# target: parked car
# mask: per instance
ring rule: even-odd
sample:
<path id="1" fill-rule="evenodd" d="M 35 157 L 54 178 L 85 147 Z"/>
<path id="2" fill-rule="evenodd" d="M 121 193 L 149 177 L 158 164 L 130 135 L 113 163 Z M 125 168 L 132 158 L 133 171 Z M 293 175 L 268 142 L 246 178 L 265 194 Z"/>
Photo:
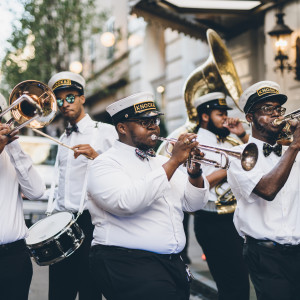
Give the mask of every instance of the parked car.
<path id="1" fill-rule="evenodd" d="M 19 136 L 19 142 L 23 150 L 30 155 L 33 161 L 33 164 L 44 180 L 46 188 L 50 188 L 54 175 L 54 166 L 57 152 L 58 148 L 58 144 L 51 140 L 43 137 L 31 136 Z M 25 198 L 23 202 L 23 208 L 26 224 L 29 227 L 36 222 L 41 219 L 45 217 L 45 213 L 47 206 L 48 199 L 43 199 L 29 200 Z"/>

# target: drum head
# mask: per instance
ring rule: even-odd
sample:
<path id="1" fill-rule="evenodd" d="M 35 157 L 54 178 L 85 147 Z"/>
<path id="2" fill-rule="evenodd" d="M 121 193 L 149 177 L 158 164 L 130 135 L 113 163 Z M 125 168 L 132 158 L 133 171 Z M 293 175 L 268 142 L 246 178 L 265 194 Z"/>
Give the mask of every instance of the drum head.
<path id="1" fill-rule="evenodd" d="M 45 241 L 59 233 L 70 223 L 73 218 L 72 214 L 68 212 L 58 212 L 39 221 L 29 228 L 28 236 L 26 239 L 26 244 L 31 245 L 39 243 Z"/>

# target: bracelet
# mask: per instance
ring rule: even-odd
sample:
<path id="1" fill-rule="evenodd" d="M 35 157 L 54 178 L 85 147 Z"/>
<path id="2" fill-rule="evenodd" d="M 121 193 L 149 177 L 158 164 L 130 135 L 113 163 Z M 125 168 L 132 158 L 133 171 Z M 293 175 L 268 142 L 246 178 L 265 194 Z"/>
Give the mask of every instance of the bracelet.
<path id="1" fill-rule="evenodd" d="M 239 138 L 244 138 L 246 135 L 247 134 L 245 130 L 242 134 L 238 135 Z"/>
<path id="2" fill-rule="evenodd" d="M 204 171 L 200 168 L 198 172 L 199 173 L 196 173 L 194 174 L 187 171 L 188 175 L 193 179 L 199 178 L 202 174 L 203 172 Z"/>

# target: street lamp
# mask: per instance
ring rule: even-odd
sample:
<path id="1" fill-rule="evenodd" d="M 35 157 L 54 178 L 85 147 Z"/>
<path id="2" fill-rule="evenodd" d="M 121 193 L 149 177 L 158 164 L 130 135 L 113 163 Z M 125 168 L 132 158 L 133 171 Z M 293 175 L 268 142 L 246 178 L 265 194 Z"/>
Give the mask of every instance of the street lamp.
<path id="1" fill-rule="evenodd" d="M 289 64 L 288 59 L 289 59 L 288 52 L 290 48 L 291 43 L 290 41 L 293 30 L 288 27 L 284 22 L 283 18 L 285 14 L 280 10 L 276 15 L 277 20 L 275 25 L 272 30 L 267 33 L 272 37 L 273 41 L 274 39 L 274 44 L 276 52 L 275 57 L 275 61 L 277 62 L 277 66 L 275 67 L 275 71 L 279 69 L 283 75 L 284 70 L 289 70 L 287 71 L 295 70 L 296 74 L 295 80 L 300 80 L 300 67 L 299 60 L 300 40 L 298 36 L 296 43 L 296 66 L 294 67 Z"/>
<path id="2" fill-rule="evenodd" d="M 73 63 L 72 61 L 69 67 L 70 71 L 78 74 L 82 72 L 83 67 L 81 62 L 77 61 L 73 61 Z"/>

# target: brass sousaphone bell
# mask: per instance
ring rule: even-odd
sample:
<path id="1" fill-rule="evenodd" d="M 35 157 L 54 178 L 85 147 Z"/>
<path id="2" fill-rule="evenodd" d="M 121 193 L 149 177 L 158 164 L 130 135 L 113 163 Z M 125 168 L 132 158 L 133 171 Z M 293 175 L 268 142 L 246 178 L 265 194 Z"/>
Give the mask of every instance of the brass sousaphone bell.
<path id="1" fill-rule="evenodd" d="M 188 118 L 185 124 L 173 131 L 168 137 L 171 138 L 178 138 L 180 134 L 188 132 L 195 132 L 198 124 L 198 119 L 197 112 L 194 106 L 195 99 L 206 94 L 214 92 L 222 92 L 231 97 L 238 108 L 240 109 L 238 103 L 240 97 L 243 91 L 242 90 L 241 84 L 231 57 L 225 45 L 218 34 L 213 29 L 207 29 L 207 39 L 210 50 L 210 54 L 206 61 L 192 72 L 188 77 L 185 82 L 183 90 L 183 95 L 187 111 Z M 166 143 L 162 143 L 158 150 L 158 154 L 167 155 L 165 148 Z"/>
<path id="2" fill-rule="evenodd" d="M 10 112 L 13 117 L 5 123 L 11 125 L 15 121 L 20 125 L 12 129 L 10 133 L 26 126 L 30 127 L 34 129 L 43 127 L 49 124 L 53 119 L 57 111 L 57 104 L 55 96 L 51 89 L 45 84 L 39 81 L 33 80 L 28 80 L 22 82 L 15 86 L 9 97 L 9 106 L 1 111 L 0 115 L 0 119 L 6 114 Z"/>

